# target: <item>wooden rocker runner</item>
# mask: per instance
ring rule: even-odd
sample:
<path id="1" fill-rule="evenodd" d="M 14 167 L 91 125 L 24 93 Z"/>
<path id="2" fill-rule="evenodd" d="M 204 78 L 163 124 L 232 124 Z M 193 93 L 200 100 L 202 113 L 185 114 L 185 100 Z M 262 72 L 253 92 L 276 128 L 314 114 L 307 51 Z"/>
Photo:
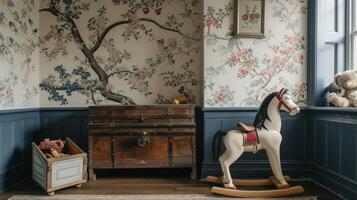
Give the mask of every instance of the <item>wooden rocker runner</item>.
<path id="1" fill-rule="evenodd" d="M 227 132 L 219 131 L 215 134 L 213 141 L 213 156 L 219 160 L 223 173 L 223 177 L 208 176 L 205 181 L 216 184 L 223 184 L 224 187 L 212 187 L 210 191 L 215 194 L 233 197 L 252 198 L 266 198 L 290 196 L 296 195 L 304 192 L 303 186 L 291 186 L 286 182 L 292 180 L 287 176 L 283 176 L 280 161 L 280 146 L 282 139 L 280 132 L 281 128 L 281 123 L 280 110 L 288 112 L 291 117 L 299 113 L 299 108 L 291 99 L 286 89 L 282 89 L 267 96 L 260 107 L 254 122 L 254 126 L 248 126 L 240 122 L 238 124 L 239 130 L 232 130 Z M 251 152 L 255 153 L 263 149 L 266 151 L 274 176 L 267 179 L 232 179 L 229 169 L 230 165 L 236 161 L 244 152 Z M 278 189 L 264 190 L 244 190 L 236 189 L 236 186 L 266 186 L 268 185 L 275 185 Z M 222 139 L 224 143 L 226 150 L 221 156 L 217 157 Z"/>
<path id="2" fill-rule="evenodd" d="M 300 186 L 289 187 L 289 185 L 283 185 L 279 184 L 277 180 L 273 176 L 268 179 L 232 179 L 234 186 L 267 186 L 274 185 L 279 189 L 267 190 L 239 190 L 232 188 L 212 187 L 211 192 L 215 194 L 223 195 L 233 197 L 247 197 L 264 198 L 279 197 L 290 196 L 305 192 L 304 189 Z M 222 184 L 222 178 L 217 177 L 213 176 L 208 176 L 206 179 L 207 182 L 217 184 Z M 288 176 L 284 176 L 285 181 L 289 181 L 292 179 Z"/>

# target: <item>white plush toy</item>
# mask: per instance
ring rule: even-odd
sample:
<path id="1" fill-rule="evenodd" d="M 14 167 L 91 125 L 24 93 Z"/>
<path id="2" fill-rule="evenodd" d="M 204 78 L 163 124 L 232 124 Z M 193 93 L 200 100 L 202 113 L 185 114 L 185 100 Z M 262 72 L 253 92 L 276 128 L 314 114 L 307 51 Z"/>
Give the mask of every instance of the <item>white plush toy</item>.
<path id="1" fill-rule="evenodd" d="M 335 83 L 340 89 L 340 91 L 333 92 L 329 92 L 327 95 L 327 100 L 334 105 L 340 107 L 357 107 L 357 70 L 350 70 L 335 75 Z"/>

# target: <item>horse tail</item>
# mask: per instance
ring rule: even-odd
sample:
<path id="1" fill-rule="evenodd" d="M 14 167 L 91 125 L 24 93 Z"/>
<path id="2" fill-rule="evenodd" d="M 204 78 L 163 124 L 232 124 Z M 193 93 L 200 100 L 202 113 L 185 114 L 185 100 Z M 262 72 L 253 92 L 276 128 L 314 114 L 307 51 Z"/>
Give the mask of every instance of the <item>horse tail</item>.
<path id="1" fill-rule="evenodd" d="M 222 139 L 226 134 L 228 132 L 220 130 L 216 132 L 213 139 L 212 144 L 212 152 L 213 158 L 214 160 L 218 160 L 218 159 L 220 155 L 220 148 L 222 140 Z"/>

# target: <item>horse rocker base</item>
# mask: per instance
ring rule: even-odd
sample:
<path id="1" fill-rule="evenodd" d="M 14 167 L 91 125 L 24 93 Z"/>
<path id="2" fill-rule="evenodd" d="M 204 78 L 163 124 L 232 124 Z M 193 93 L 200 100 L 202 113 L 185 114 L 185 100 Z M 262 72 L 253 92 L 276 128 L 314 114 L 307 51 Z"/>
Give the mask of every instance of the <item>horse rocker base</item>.
<path id="1" fill-rule="evenodd" d="M 270 179 L 232 179 L 234 186 L 265 186 L 274 185 L 279 189 L 265 190 L 242 190 L 230 188 L 216 187 L 212 187 L 210 191 L 211 193 L 221 195 L 232 197 L 249 198 L 268 198 L 283 197 L 296 195 L 304 192 L 303 186 L 295 186 L 291 187 L 287 184 L 283 185 L 279 183 L 280 182 L 273 177 L 268 178 Z M 213 176 L 208 176 L 206 179 L 207 182 L 215 184 L 223 184 L 222 178 Z M 288 176 L 284 176 L 285 181 L 289 181 L 292 179 Z"/>
<path id="2" fill-rule="evenodd" d="M 216 194 L 232 197 L 247 198 L 271 198 L 282 197 L 291 196 L 305 192 L 302 186 L 295 186 L 290 188 L 282 189 L 262 190 L 240 190 L 236 189 L 236 190 L 232 189 L 228 189 L 219 187 L 212 187 L 210 191 L 211 193 Z"/>

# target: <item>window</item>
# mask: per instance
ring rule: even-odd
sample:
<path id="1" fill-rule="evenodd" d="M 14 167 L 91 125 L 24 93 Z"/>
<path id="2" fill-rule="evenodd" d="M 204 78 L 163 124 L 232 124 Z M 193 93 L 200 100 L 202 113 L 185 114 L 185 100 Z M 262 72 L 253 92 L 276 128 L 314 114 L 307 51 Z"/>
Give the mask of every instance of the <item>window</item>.
<path id="1" fill-rule="evenodd" d="M 350 28 L 351 32 L 350 37 L 350 50 L 351 66 L 353 69 L 357 69 L 357 0 L 351 0 L 351 23 Z"/>

